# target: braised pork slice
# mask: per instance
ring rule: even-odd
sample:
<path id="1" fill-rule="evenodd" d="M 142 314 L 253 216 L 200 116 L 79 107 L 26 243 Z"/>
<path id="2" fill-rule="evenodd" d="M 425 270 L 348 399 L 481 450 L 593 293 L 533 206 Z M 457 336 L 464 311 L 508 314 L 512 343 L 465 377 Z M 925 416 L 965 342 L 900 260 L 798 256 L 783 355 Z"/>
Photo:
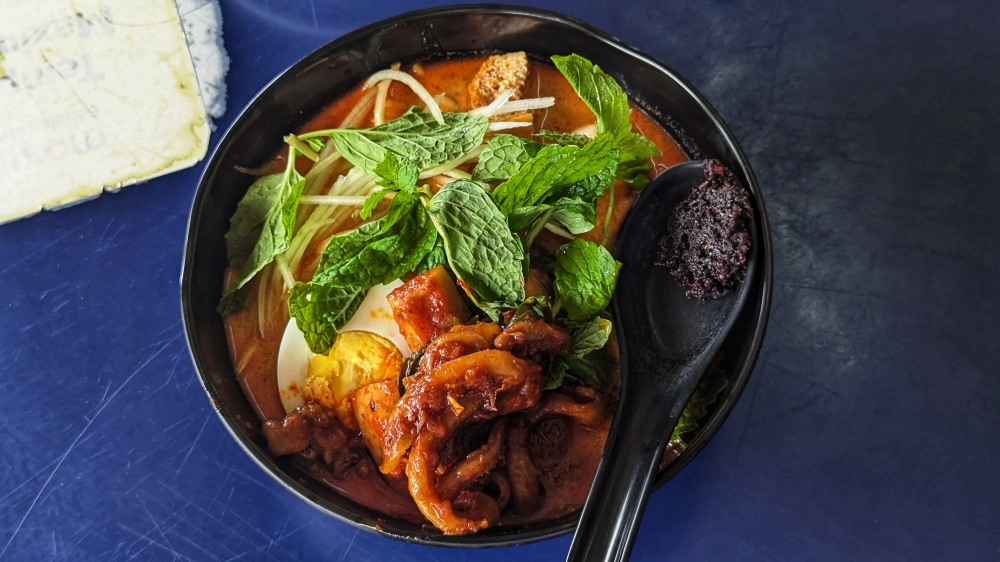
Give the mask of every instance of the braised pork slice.
<path id="1" fill-rule="evenodd" d="M 513 322 L 498 335 L 494 341 L 494 346 L 498 349 L 506 351 L 520 357 L 529 357 L 541 354 L 549 354 L 564 355 L 568 353 L 571 342 L 571 337 L 569 333 L 540 319 L 529 319 Z"/>

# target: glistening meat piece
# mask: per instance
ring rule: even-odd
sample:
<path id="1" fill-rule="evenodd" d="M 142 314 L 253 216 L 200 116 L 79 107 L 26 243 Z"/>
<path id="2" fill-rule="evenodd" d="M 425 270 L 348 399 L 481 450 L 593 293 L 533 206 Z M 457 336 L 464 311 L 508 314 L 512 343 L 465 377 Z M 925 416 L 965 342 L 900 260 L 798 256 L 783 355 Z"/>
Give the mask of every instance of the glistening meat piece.
<path id="1" fill-rule="evenodd" d="M 475 480 L 488 472 L 496 465 L 502 455 L 504 444 L 504 421 L 501 419 L 495 423 L 487 443 L 470 454 L 438 479 L 437 488 L 439 496 L 444 499 L 452 500 Z"/>
<path id="2" fill-rule="evenodd" d="M 455 284 L 443 266 L 440 265 L 417 276 L 391 292 L 387 297 L 400 331 L 411 350 L 420 349 L 437 336 L 445 333 L 453 326 L 468 321 L 471 316 L 467 307 L 461 297 Z"/>
<path id="3" fill-rule="evenodd" d="M 501 333 L 501 329 L 497 324 L 481 322 L 470 326 L 465 325 L 453 326 L 448 332 L 433 340 L 427 347 L 420 361 L 418 374 L 421 372 L 428 373 L 442 364 L 446 362 L 468 354 L 489 349 L 492 345 L 493 340 Z"/>
<path id="4" fill-rule="evenodd" d="M 263 427 L 263 432 L 270 448 L 275 455 L 280 456 L 303 452 L 306 456 L 317 459 L 328 465 L 343 464 L 344 459 L 353 459 L 354 455 L 351 449 L 360 443 L 352 443 L 352 438 L 337 419 L 334 412 L 314 402 L 309 402 L 289 413 L 284 419 L 267 421 Z M 357 437 L 353 437 L 353 441 L 358 441 Z"/>
<path id="5" fill-rule="evenodd" d="M 564 355 L 568 353 L 571 342 L 571 336 L 566 332 L 539 319 L 515 322 L 506 328 L 494 341 L 495 347 L 521 357 L 528 357 L 540 354 L 549 354 Z"/>
<path id="6" fill-rule="evenodd" d="M 528 421 L 522 416 L 518 416 L 511 421 L 507 439 L 506 456 L 508 475 L 511 487 L 511 500 L 513 511 L 520 515 L 527 515 L 536 511 L 541 503 L 542 488 L 539 479 L 539 474 L 531 459 L 528 447 L 529 428 Z"/>
<path id="7" fill-rule="evenodd" d="M 300 413 L 294 412 L 279 420 L 270 420 L 264 423 L 262 431 L 268 443 L 269 448 L 277 457 L 296 453 L 307 448 L 311 442 L 311 432 L 308 420 Z"/>
<path id="8" fill-rule="evenodd" d="M 440 451 L 461 424 L 486 419 L 529 408 L 539 401 L 544 380 L 541 367 L 500 350 L 486 350 L 463 356 L 445 363 L 430 372 L 411 377 L 396 413 L 396 424 L 392 431 L 410 435 L 413 443 L 406 467 L 410 493 L 423 515 L 445 534 L 469 534 L 485 528 L 490 524 L 490 517 L 470 519 L 454 513 L 452 504 L 438 493 L 436 469 L 440 460 Z M 407 437 L 397 436 L 396 441 L 406 441 Z"/>
<path id="9" fill-rule="evenodd" d="M 501 512 L 504 510 L 508 503 L 510 497 L 511 487 L 509 480 L 504 471 L 498 469 L 490 472 L 485 479 L 482 490 L 495 499 L 498 507 Z"/>
<path id="10" fill-rule="evenodd" d="M 475 520 L 486 521 L 490 526 L 499 523 L 500 519 L 500 511 L 497 500 L 480 491 L 462 491 L 453 503 L 453 510 L 468 520 Z"/>
<path id="11" fill-rule="evenodd" d="M 374 383 L 360 388 L 353 397 L 353 410 L 363 439 L 376 465 L 382 464 L 384 456 L 382 446 L 387 428 L 399 399 L 399 388 L 396 380 L 391 380 Z M 403 476 L 401 471 L 397 471 L 399 479 Z"/>
<path id="12" fill-rule="evenodd" d="M 600 424 L 606 416 L 604 401 L 599 393 L 593 389 L 579 385 L 573 391 L 573 396 L 556 392 L 549 392 L 526 414 L 532 423 L 536 423 L 547 417 L 555 415 L 567 416 L 576 420 L 584 426 L 592 427 Z"/>

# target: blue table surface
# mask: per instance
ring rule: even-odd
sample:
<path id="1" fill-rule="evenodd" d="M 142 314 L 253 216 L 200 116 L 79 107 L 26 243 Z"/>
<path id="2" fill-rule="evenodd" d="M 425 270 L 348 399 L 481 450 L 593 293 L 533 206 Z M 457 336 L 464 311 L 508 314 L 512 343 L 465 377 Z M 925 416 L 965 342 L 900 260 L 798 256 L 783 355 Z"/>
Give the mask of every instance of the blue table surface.
<path id="1" fill-rule="evenodd" d="M 854 0 L 835 2 L 651 0 L 611 3 L 586 0 L 542 3 L 602 28 L 676 68 L 709 98 L 739 137 L 763 189 L 773 231 L 776 276 L 771 321 L 755 372 L 735 410 L 711 443 L 680 475 L 652 496 L 635 547 L 633 560 L 1000 560 L 1000 397 L 997 284 L 1000 201 L 1000 10 L 997 3 Z M 242 452 L 211 409 L 196 376 L 181 331 L 178 281 L 187 215 L 204 164 L 58 212 L 45 212 L 0 229 L 0 560 L 562 560 L 569 537 L 513 548 L 470 551 L 415 546 L 360 532 L 313 509 L 275 483 Z M 321 44 L 362 25 L 417 6 L 402 2 L 296 2 L 223 0 L 225 42 L 230 55 L 229 108 L 212 137 L 213 146 L 244 105 L 276 74 Z"/>

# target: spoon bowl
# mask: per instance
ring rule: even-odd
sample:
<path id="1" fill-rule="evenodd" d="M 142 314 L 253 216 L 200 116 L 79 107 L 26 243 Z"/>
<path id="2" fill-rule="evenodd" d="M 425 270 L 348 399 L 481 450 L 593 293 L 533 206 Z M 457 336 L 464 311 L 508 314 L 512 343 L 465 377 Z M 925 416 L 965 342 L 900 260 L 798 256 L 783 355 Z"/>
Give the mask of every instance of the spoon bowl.
<path id="1" fill-rule="evenodd" d="M 708 301 L 687 298 L 665 268 L 654 264 L 673 209 L 706 179 L 701 161 L 689 161 L 669 168 L 654 179 L 634 203 L 621 228 L 614 253 L 622 265 L 612 306 L 620 349 L 620 385 L 616 412 L 598 469 L 579 521 L 567 560 L 627 560 L 668 438 L 701 378 L 717 354 L 749 294 L 757 255 L 756 245 L 750 246 L 745 277 L 736 289 L 722 297 Z M 756 240 L 756 227 L 752 214 L 749 221 L 751 240 Z"/>

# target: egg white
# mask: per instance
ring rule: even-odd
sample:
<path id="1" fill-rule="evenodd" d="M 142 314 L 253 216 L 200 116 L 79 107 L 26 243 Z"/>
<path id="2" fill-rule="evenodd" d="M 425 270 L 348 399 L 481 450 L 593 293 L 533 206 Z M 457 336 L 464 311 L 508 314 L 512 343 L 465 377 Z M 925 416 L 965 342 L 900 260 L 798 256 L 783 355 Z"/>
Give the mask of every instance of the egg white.
<path id="1" fill-rule="evenodd" d="M 369 290 L 355 314 L 340 331 L 363 331 L 373 333 L 384 337 L 393 343 L 404 357 L 410 355 L 411 351 L 394 318 L 391 307 L 387 299 L 388 294 L 395 289 L 403 285 L 402 281 L 398 279 L 387 284 L 374 286 Z"/>
<path id="2" fill-rule="evenodd" d="M 286 412 L 290 412 L 305 403 L 301 392 L 305 385 L 310 359 L 314 356 L 306 342 L 305 337 L 292 317 L 288 323 L 279 346 L 277 361 L 277 382 L 282 403 Z M 386 295 L 404 283 L 398 279 L 384 285 L 376 285 L 368 291 L 357 311 L 339 332 L 360 331 L 373 333 L 381 336 L 393 343 L 404 357 L 409 356 L 411 352 L 394 318 Z"/>

